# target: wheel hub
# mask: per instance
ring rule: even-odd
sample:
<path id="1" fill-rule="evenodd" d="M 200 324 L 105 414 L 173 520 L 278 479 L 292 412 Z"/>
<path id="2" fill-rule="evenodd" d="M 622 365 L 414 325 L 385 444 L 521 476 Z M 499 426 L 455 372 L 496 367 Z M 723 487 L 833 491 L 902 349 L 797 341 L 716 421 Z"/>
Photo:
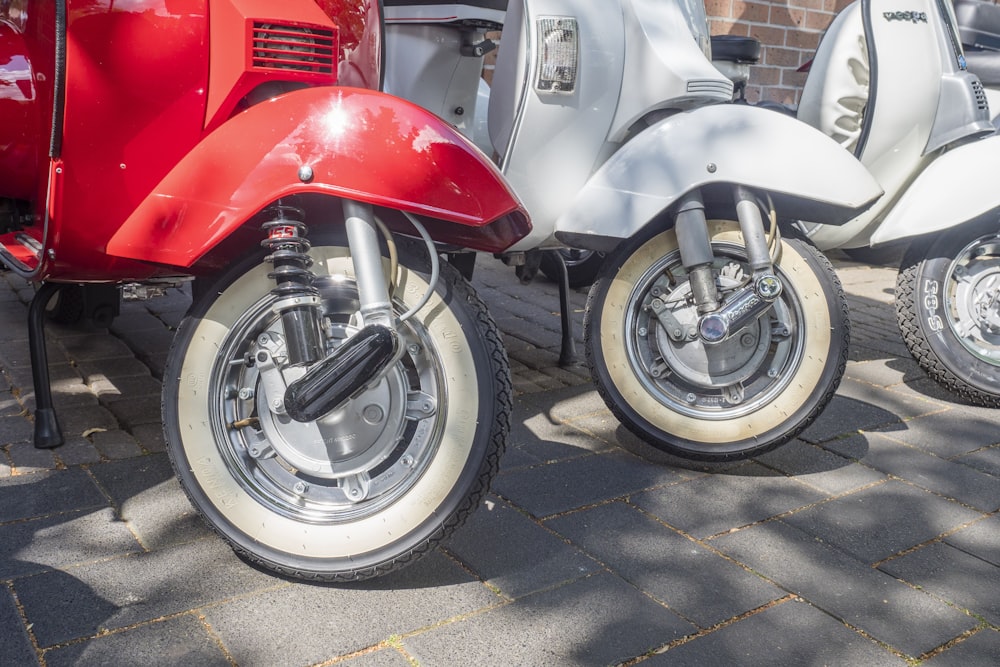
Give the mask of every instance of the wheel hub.
<path id="1" fill-rule="evenodd" d="M 953 319 L 950 323 L 957 336 L 970 351 L 994 364 L 1000 363 L 1000 237 L 994 235 L 978 239 L 963 250 L 952 265 L 950 272 L 952 288 L 952 307 Z"/>
<path id="2" fill-rule="evenodd" d="M 227 369 L 216 374 L 220 382 L 213 390 L 219 398 L 217 414 L 220 441 L 229 442 L 222 452 L 248 492 L 275 512 L 309 522 L 352 521 L 382 510 L 414 484 L 430 461 L 441 437 L 438 415 L 444 398 L 440 395 L 441 382 L 428 332 L 409 322 L 398 330 L 405 352 L 401 359 L 387 369 L 383 376 L 356 396 L 314 422 L 297 422 L 282 409 L 285 387 L 305 374 L 306 369 L 286 366 L 283 327 L 265 299 L 232 328 L 233 333 L 220 351 L 219 364 Z M 338 346 L 352 334 L 357 310 L 356 288 L 347 280 L 317 280 L 321 292 L 328 350 Z"/>
<path id="3" fill-rule="evenodd" d="M 795 293 L 780 296 L 763 315 L 719 343 L 707 345 L 696 332 L 699 317 L 678 253 L 674 252 L 652 265 L 637 282 L 626 308 L 632 312 L 626 331 L 627 352 L 631 364 L 647 391 L 672 410 L 699 419 L 728 419 L 753 412 L 780 393 L 799 362 L 802 344 L 801 337 L 795 334 L 801 315 L 794 307 Z M 743 286 L 746 270 L 739 255 L 743 248 L 719 244 L 715 270 L 718 288 L 725 295 Z"/>
<path id="4" fill-rule="evenodd" d="M 766 354 L 770 343 L 770 329 L 765 326 L 766 318 L 762 318 L 717 344 L 707 345 L 698 337 L 685 336 L 682 340 L 671 338 L 666 329 L 657 321 L 654 326 L 656 346 L 665 362 L 672 371 L 689 383 L 706 388 L 722 387 L 745 381 L 753 375 Z M 677 306 L 670 312 L 686 331 L 695 330 L 699 317 L 697 310 L 690 298 L 690 283 L 685 283 L 671 293 L 671 302 Z"/>
<path id="5" fill-rule="evenodd" d="M 270 409 L 265 391 L 257 391 L 257 407 L 263 437 L 277 453 L 292 466 L 311 475 L 328 478 L 337 478 L 355 474 L 374 467 L 390 455 L 401 433 L 401 426 L 405 418 L 406 392 L 398 369 L 392 369 L 389 374 L 363 393 L 315 422 L 301 423 L 292 419 L 286 414 L 277 414 Z"/>

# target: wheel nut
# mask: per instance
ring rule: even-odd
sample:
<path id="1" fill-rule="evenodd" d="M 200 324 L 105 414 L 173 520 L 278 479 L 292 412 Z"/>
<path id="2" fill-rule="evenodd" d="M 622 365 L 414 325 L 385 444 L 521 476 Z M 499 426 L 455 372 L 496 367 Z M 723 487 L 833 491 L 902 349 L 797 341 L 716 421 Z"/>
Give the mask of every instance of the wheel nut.
<path id="1" fill-rule="evenodd" d="M 254 390 L 251 388 L 245 387 L 240 389 L 238 393 L 238 397 L 242 400 L 248 400 L 253 398 L 255 394 Z"/>
<path id="2" fill-rule="evenodd" d="M 406 455 L 399 460 L 401 464 L 406 467 L 412 467 L 414 463 L 414 460 L 412 456 Z"/>
<path id="3" fill-rule="evenodd" d="M 741 344 L 745 347 L 750 347 L 754 345 L 756 341 L 754 336 L 748 333 L 746 333 L 741 336 Z"/>
<path id="4" fill-rule="evenodd" d="M 301 482 L 296 482 L 293 488 L 294 492 L 298 494 L 303 494 L 307 491 L 308 487 L 307 485 L 300 481 Z"/>
<path id="5" fill-rule="evenodd" d="M 693 393 L 688 393 L 686 397 L 686 400 L 690 403 L 695 403 L 697 399 L 697 396 Z"/>

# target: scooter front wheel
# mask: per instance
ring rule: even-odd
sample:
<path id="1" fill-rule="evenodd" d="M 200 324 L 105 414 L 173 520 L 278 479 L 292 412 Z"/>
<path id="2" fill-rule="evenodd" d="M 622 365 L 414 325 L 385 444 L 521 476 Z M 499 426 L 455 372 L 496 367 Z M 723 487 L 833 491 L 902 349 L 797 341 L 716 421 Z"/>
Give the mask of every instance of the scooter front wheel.
<path id="1" fill-rule="evenodd" d="M 381 575 L 418 559 L 459 526 L 479 502 L 496 472 L 509 425 L 512 397 L 508 364 L 497 328 L 471 287 L 447 264 L 428 303 L 397 328 L 403 355 L 360 393 L 314 422 L 296 422 L 280 409 L 281 388 L 305 372 L 286 365 L 283 321 L 275 313 L 269 267 L 256 258 L 232 269 L 201 296 L 179 328 L 165 371 L 164 420 L 170 456 L 185 491 L 211 527 L 248 559 L 287 576 L 326 581 L 352 581 Z M 343 344 L 358 327 L 358 293 L 347 248 L 315 244 L 310 253 L 322 304 L 325 344 L 329 351 Z M 429 272 L 423 260 L 401 251 L 392 306 L 401 314 L 418 303 L 427 290 Z"/>
<path id="2" fill-rule="evenodd" d="M 604 400 L 616 417 L 640 439 L 666 452 L 689 459 L 720 461 L 746 458 L 773 449 L 795 436 L 817 417 L 836 391 L 846 366 L 849 336 L 846 298 L 831 265 L 814 247 L 799 239 L 784 239 L 774 269 L 785 287 L 781 295 L 761 317 L 718 344 L 705 344 L 697 335 L 698 316 L 673 230 L 627 240 L 606 259 L 602 273 L 590 291 L 585 324 L 585 345 L 592 376 Z M 715 258 L 713 272 L 723 297 L 742 287 L 751 274 L 737 223 L 710 220 L 709 229 Z"/>
<path id="3" fill-rule="evenodd" d="M 974 225 L 965 225 L 935 236 L 932 241 L 913 245 L 905 255 L 897 278 L 896 295 L 897 319 L 902 336 L 912 355 L 931 378 L 971 403 L 991 407 L 1000 407 L 1000 234 L 994 220 Z"/>

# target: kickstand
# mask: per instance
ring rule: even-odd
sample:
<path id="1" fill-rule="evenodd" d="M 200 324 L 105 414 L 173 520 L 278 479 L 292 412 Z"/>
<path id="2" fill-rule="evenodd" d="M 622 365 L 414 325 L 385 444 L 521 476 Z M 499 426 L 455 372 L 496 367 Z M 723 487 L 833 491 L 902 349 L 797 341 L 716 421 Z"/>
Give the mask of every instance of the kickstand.
<path id="1" fill-rule="evenodd" d="M 560 302 L 561 328 L 561 344 L 559 366 L 565 368 L 576 366 L 580 363 L 576 349 L 573 331 L 573 324 L 570 316 L 568 272 L 562 254 L 556 250 L 550 250 L 549 253 L 558 268 L 559 275 L 558 282 Z"/>
<path id="2" fill-rule="evenodd" d="M 32 375 L 35 397 L 34 446 L 40 449 L 50 449 L 63 445 L 63 439 L 53 405 L 50 382 L 44 326 L 46 307 L 50 299 L 61 286 L 54 283 L 44 283 L 33 296 L 29 309 L 28 333 Z"/>

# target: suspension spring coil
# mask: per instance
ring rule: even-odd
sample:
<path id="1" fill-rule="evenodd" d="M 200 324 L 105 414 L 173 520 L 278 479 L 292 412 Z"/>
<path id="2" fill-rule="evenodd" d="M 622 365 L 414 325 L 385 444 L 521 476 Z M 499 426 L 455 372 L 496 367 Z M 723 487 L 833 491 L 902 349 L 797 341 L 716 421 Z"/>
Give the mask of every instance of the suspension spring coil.
<path id="1" fill-rule="evenodd" d="M 273 264 L 273 270 L 267 274 L 277 285 L 270 291 L 276 300 L 272 309 L 281 316 L 285 337 L 289 365 L 305 365 L 314 363 L 324 356 L 321 328 L 322 304 L 318 290 L 313 284 L 315 276 L 310 269 L 313 263 L 309 253 L 311 246 L 306 236 L 308 229 L 304 221 L 305 215 L 304 210 L 278 203 L 264 211 L 271 219 L 261 225 L 261 229 L 267 236 L 260 244 L 269 252 L 264 261 Z"/>

